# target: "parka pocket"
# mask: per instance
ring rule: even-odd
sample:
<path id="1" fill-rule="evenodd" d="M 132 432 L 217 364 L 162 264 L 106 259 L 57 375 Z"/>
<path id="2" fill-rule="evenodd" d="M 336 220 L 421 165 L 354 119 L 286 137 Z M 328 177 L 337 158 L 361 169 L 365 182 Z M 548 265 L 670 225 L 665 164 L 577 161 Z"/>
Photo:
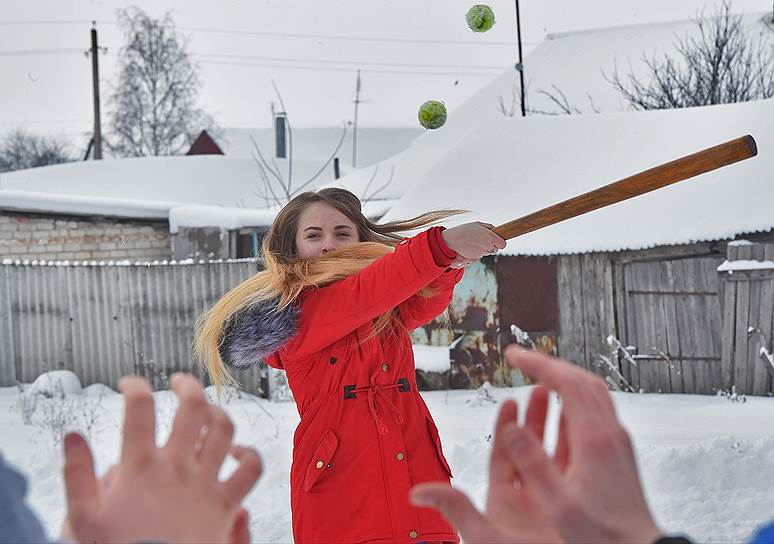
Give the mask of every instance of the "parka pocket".
<path id="1" fill-rule="evenodd" d="M 435 446 L 438 458 L 443 468 L 451 479 L 453 476 L 450 467 L 443 453 L 441 442 L 438 430 L 434 422 L 428 414 L 426 420 L 428 430 Z"/>
<path id="2" fill-rule="evenodd" d="M 308 492 L 316 485 L 319 481 L 331 468 L 331 463 L 336 450 L 338 446 L 338 439 L 333 431 L 330 428 L 324 435 L 308 463 L 303 484 L 303 489 Z"/>

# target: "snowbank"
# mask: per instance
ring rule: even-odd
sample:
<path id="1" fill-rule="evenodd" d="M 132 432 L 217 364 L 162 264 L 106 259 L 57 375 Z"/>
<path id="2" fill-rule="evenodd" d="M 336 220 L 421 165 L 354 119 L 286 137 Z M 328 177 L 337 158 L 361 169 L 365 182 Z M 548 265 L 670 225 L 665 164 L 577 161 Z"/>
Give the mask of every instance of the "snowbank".
<path id="1" fill-rule="evenodd" d="M 613 394 L 619 416 L 633 437 L 646 493 L 659 524 L 671 531 L 684 531 L 700 542 L 743 542 L 761 522 L 774 517 L 774 496 L 771 490 L 774 473 L 774 398 L 748 397 L 746 403 L 733 403 L 722 397 L 690 395 Z M 223 406 L 235 422 L 237 443 L 255 447 L 262 453 L 266 472 L 245 503 L 251 514 L 251 531 L 255 542 L 292 542 L 288 477 L 292 455 L 292 435 L 298 422 L 296 407 L 292 402 L 273 403 L 244 394 L 232 396 Z M 446 453 L 455 477 L 454 485 L 468 493 L 479 507 L 483 507 L 493 424 L 498 407 L 494 402 L 481 402 L 476 391 L 454 390 L 421 393 L 437 423 Z M 30 503 L 41 516 L 51 535 L 58 535 L 65 512 L 61 472 L 61 447 L 51 445 L 49 437 L 34 426 L 22 424 L 20 415 L 14 408 L 20 400 L 17 387 L 0 388 L 0 448 L 7 459 L 30 477 Z M 103 397 L 97 414 L 101 417 L 92 440 L 98 472 L 102 473 L 118 459 L 123 404 L 120 394 Z M 160 441 L 168 434 L 176 402 L 170 391 L 154 393 Z M 513 396 L 524 402 L 531 388 L 489 390 L 497 401 Z M 548 425 L 547 444 L 550 450 L 555 424 Z M 224 475 L 235 468 L 232 460 L 224 468 Z"/>
<path id="2" fill-rule="evenodd" d="M 449 347 L 445 346 L 433 346 L 414 344 L 413 347 L 416 368 L 425 372 L 430 372 L 441 373 L 450 371 L 450 356 Z"/>
<path id="3" fill-rule="evenodd" d="M 45 372 L 36 378 L 29 388 L 25 389 L 25 394 L 32 395 L 42 395 L 46 397 L 62 397 L 67 395 L 78 394 L 82 393 L 82 386 L 80 380 L 76 374 L 69 370 L 58 370 Z"/>

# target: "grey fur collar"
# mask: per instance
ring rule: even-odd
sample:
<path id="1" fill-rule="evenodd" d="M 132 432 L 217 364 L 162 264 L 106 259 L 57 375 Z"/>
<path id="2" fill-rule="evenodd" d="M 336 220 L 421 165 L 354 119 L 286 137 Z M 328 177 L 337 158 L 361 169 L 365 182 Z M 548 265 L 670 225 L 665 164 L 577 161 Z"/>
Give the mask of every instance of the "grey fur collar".
<path id="1" fill-rule="evenodd" d="M 225 364 L 241 369 L 249 369 L 261 362 L 267 357 L 280 349 L 297 333 L 299 312 L 299 305 L 294 303 L 279 311 L 275 311 L 279 299 L 273 299 L 253 304 L 238 314 L 229 318 L 224 327 L 223 341 L 219 349 L 221 357 Z"/>

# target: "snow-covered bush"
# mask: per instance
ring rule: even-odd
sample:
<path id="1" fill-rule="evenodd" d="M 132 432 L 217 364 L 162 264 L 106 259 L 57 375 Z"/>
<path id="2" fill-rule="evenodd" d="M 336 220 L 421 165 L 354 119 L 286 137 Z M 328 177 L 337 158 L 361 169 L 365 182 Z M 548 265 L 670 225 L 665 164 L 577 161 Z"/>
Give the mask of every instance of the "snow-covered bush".
<path id="1" fill-rule="evenodd" d="M 74 394 L 80 394 L 82 391 L 82 386 L 80 380 L 76 374 L 69 370 L 56 370 L 45 372 L 36 378 L 29 388 L 25 389 L 24 393 L 31 395 L 41 395 L 48 398 L 56 397 L 63 398 L 67 395 Z"/>

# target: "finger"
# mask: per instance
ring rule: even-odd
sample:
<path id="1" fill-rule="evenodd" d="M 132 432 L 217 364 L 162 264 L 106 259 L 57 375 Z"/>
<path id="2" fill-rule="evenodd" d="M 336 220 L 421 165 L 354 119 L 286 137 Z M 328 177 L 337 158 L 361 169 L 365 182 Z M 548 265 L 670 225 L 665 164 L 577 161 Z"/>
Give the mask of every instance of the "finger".
<path id="1" fill-rule="evenodd" d="M 503 438 L 502 429 L 507 425 L 517 421 L 518 411 L 518 405 L 512 400 L 505 400 L 501 406 L 497 418 L 495 426 L 493 445 L 490 456 L 489 473 L 489 487 L 490 493 L 496 484 L 504 484 L 512 485 L 514 480 L 517 476 L 512 465 L 508 451 L 508 446 Z"/>
<path id="2" fill-rule="evenodd" d="M 108 491 L 113 484 L 115 480 L 117 469 L 117 465 L 112 465 L 98 480 L 98 488 L 100 493 L 104 493 Z"/>
<path id="3" fill-rule="evenodd" d="M 249 521 L 249 514 L 246 509 L 242 508 L 237 515 L 232 526 L 230 538 L 230 544 L 249 544 L 250 540 Z"/>
<path id="4" fill-rule="evenodd" d="M 68 512 L 67 530 L 73 525 L 76 527 L 96 508 L 98 500 L 97 485 L 97 480 L 94 472 L 93 457 L 88 445 L 78 433 L 68 433 L 64 439 L 64 478 Z"/>
<path id="5" fill-rule="evenodd" d="M 60 535 L 60 541 L 67 542 L 75 542 L 75 536 L 73 532 L 71 524 L 67 515 L 66 514 L 63 524 Z"/>
<path id="6" fill-rule="evenodd" d="M 525 419 L 525 427 L 531 431 L 542 444 L 544 437 L 545 422 L 548 410 L 549 393 L 547 389 L 541 386 L 535 386 L 531 393 Z"/>
<path id="7" fill-rule="evenodd" d="M 180 403 L 173 424 L 168 441 L 165 447 L 174 456 L 180 459 L 193 458 L 195 454 L 195 448 L 204 426 L 209 424 L 212 415 L 201 384 L 193 375 L 180 373 L 173 376 L 171 382 L 171 387 L 179 399 Z"/>
<path id="8" fill-rule="evenodd" d="M 239 461 L 239 466 L 229 478 L 222 483 L 223 495 L 227 503 L 235 504 L 239 504 L 242 500 L 250 491 L 262 473 L 262 463 L 259 454 L 254 450 L 238 446 L 233 446 L 230 451 L 234 458 Z"/>
<path id="9" fill-rule="evenodd" d="M 437 483 L 426 483 L 415 486 L 410 492 L 410 502 L 416 506 L 437 509 L 451 523 L 457 527 L 463 539 L 468 542 L 494 542 L 498 540 L 497 531 L 494 527 L 473 505 L 466 495 L 447 484 Z"/>
<path id="10" fill-rule="evenodd" d="M 488 241 L 498 249 L 503 249 L 507 246 L 507 241 L 499 235 L 493 231 L 490 231 L 489 234 Z M 491 227 L 494 228 L 494 226 Z"/>
<path id="11" fill-rule="evenodd" d="M 554 458 L 555 464 L 560 472 L 564 472 L 568 466 L 570 454 L 569 444 L 567 434 L 567 423 L 564 414 L 560 415 L 559 430 Z"/>
<path id="12" fill-rule="evenodd" d="M 121 462 L 138 463 L 143 463 L 155 448 L 155 421 L 154 404 L 150 386 L 144 379 L 133 376 L 121 378 L 118 386 L 124 397 L 125 410 L 124 417 L 124 425 L 122 441 Z"/>
<path id="13" fill-rule="evenodd" d="M 539 503 L 540 509 L 547 512 L 551 510 L 551 506 L 561 491 L 561 476 L 556 469 L 547 455 L 541 444 L 530 430 L 515 424 L 509 424 L 502 429 L 503 438 L 507 444 L 511 461 L 520 475 L 523 486 L 531 492 Z"/>
<path id="14" fill-rule="evenodd" d="M 221 466 L 232 444 L 234 430 L 234 426 L 230 419 L 224 410 L 214 406 L 210 406 L 211 418 L 204 441 L 198 456 L 202 467 L 206 474 L 213 477 L 217 477 Z"/>
<path id="15" fill-rule="evenodd" d="M 513 343 L 505 349 L 505 357 L 511 367 L 520 369 L 529 377 L 542 385 L 558 392 L 563 402 L 563 410 L 567 417 L 571 429 L 578 424 L 589 425 L 607 424 L 617 420 L 609 392 L 605 383 L 601 378 L 567 362 L 543 354 L 533 350 L 525 350 Z"/>

